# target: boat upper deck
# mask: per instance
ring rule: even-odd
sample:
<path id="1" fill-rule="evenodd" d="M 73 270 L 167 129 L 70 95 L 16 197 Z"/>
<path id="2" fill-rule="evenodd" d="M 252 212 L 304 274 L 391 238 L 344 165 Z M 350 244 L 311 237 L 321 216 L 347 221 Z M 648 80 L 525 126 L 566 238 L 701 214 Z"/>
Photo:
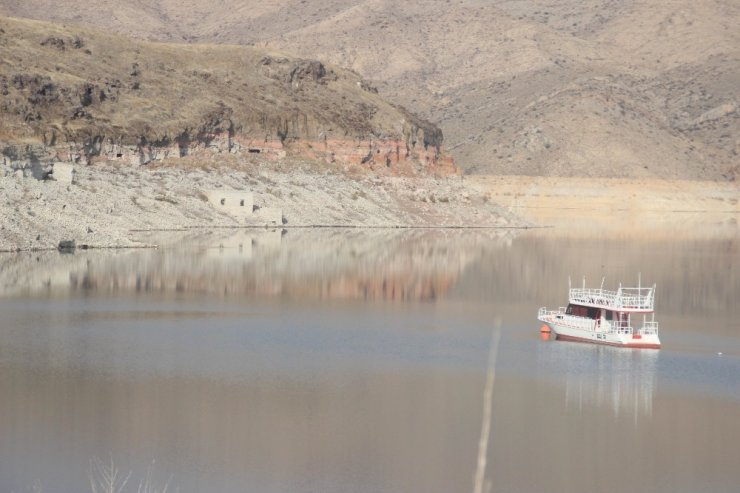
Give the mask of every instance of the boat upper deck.
<path id="1" fill-rule="evenodd" d="M 613 311 L 632 312 L 654 312 L 654 302 L 655 284 L 651 287 L 645 288 L 624 288 L 620 286 L 617 291 L 613 291 L 601 289 L 581 288 L 571 288 L 569 294 L 569 302 L 578 305 L 609 309 Z"/>

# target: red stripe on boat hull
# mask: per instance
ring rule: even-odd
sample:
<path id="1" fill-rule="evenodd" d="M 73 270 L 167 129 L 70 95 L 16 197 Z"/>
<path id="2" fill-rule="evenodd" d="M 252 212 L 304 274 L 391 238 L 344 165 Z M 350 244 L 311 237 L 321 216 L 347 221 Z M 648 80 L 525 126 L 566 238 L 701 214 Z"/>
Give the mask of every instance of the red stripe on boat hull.
<path id="1" fill-rule="evenodd" d="M 661 345 L 660 344 L 638 343 L 628 343 L 624 344 L 609 342 L 601 340 L 594 340 L 572 336 L 569 336 L 560 334 L 556 334 L 556 339 L 561 340 L 575 342 L 580 342 L 620 347 L 640 349 L 660 349 Z"/>

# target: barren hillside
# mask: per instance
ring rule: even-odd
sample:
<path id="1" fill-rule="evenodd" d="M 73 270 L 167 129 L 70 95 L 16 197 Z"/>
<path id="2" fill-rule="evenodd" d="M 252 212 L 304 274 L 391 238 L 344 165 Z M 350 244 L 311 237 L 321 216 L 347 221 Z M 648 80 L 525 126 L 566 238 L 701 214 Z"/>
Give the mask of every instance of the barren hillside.
<path id="1" fill-rule="evenodd" d="M 151 43 L 78 27 L 65 27 L 41 21 L 0 18 L 0 145 L 0 152 L 13 168 L 32 166 L 35 161 L 71 160 L 87 162 L 97 156 L 141 163 L 170 156 L 181 157 L 198 148 L 213 148 L 219 152 L 262 152 L 279 156 L 295 151 L 304 157 L 389 166 L 412 160 L 424 165 L 435 164 L 443 138 L 438 128 L 387 102 L 354 72 L 260 48 L 241 46 L 197 45 Z"/>
<path id="2" fill-rule="evenodd" d="M 666 2 L 593 0 L 515 0 L 491 2 L 484 0 L 393 2 L 386 0 L 334 0 L 314 3 L 298 0 L 246 1 L 102 0 L 94 9 L 77 0 L 1 0 L 0 10 L 8 14 L 99 26 L 145 38 L 173 41 L 257 44 L 350 67 L 378 86 L 380 93 L 440 124 L 459 164 L 473 172 L 589 176 L 733 179 L 740 171 L 740 30 L 740 4 L 731 0 L 671 0 Z"/>

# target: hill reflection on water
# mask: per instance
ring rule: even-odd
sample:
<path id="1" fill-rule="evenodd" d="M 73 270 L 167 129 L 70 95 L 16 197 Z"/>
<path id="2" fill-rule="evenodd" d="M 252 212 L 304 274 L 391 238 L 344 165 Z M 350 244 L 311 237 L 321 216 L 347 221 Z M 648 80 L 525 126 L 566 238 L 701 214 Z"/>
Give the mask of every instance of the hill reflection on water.
<path id="1" fill-rule="evenodd" d="M 205 294 L 219 296 L 261 296 L 324 299 L 427 301 L 451 298 L 513 305 L 561 306 L 565 302 L 569 276 L 578 284 L 584 275 L 590 285 L 598 285 L 605 277 L 605 287 L 637 283 L 638 273 L 646 284 L 657 283 L 656 305 L 659 315 L 674 315 L 720 313 L 738 318 L 740 310 L 734 295 L 740 291 L 740 263 L 732 261 L 740 256 L 740 243 L 737 237 L 658 240 L 621 238 L 582 239 L 555 232 L 521 232 L 514 230 L 356 230 L 349 229 L 281 230 L 223 230 L 183 233 L 142 233 L 142 241 L 164 245 L 156 249 L 79 251 L 72 255 L 49 251 L 0 255 L 0 296 L 29 295 L 62 295 L 66 293 L 94 291 L 100 293 L 145 292 Z"/>
<path id="2" fill-rule="evenodd" d="M 155 249 L 103 251 L 79 251 L 72 255 L 46 252 L 8 256 L 0 260 L 0 280 L 4 295 L 39 293 L 60 294 L 73 291 L 207 293 L 226 296 L 249 295 L 340 299 L 432 300 L 446 296 L 467 266 L 482 255 L 483 247 L 510 243 L 513 232 L 505 230 L 463 232 L 456 230 L 277 230 L 216 231 L 186 234 L 158 233 L 145 235 L 146 242 L 165 243 L 166 247 Z"/>

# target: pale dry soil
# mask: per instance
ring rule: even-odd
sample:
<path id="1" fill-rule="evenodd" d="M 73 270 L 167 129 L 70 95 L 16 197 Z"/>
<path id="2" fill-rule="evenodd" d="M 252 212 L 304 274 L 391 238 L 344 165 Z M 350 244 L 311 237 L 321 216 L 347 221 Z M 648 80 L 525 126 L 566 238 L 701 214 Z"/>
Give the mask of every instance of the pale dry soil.
<path id="1" fill-rule="evenodd" d="M 465 176 L 466 185 L 490 196 L 490 200 L 508 208 L 524 220 L 543 227 L 551 226 L 577 236 L 639 236 L 643 235 L 672 237 L 680 235 L 695 236 L 740 236 L 740 185 L 732 182 L 643 179 L 618 179 L 575 177 L 571 178 L 557 177 L 506 176 Z"/>
<path id="2" fill-rule="evenodd" d="M 77 244 L 96 248 L 150 246 L 133 240 L 132 231 L 226 227 L 265 227 L 265 220 L 258 214 L 240 218 L 219 211 L 206 201 L 205 191 L 220 188 L 253 192 L 256 207 L 265 208 L 282 208 L 283 227 L 339 226 L 350 227 L 519 227 L 528 224 L 518 220 L 507 210 L 490 201 L 487 194 L 468 188 L 460 176 L 443 178 L 379 176 L 365 169 L 353 168 L 347 171 L 332 166 L 306 162 L 204 164 L 186 159 L 173 163 L 138 166 L 105 163 L 76 167 L 75 181 L 72 185 L 19 177 L 8 171 L 0 180 L 0 251 L 56 248 L 61 240 L 75 240 Z"/>

